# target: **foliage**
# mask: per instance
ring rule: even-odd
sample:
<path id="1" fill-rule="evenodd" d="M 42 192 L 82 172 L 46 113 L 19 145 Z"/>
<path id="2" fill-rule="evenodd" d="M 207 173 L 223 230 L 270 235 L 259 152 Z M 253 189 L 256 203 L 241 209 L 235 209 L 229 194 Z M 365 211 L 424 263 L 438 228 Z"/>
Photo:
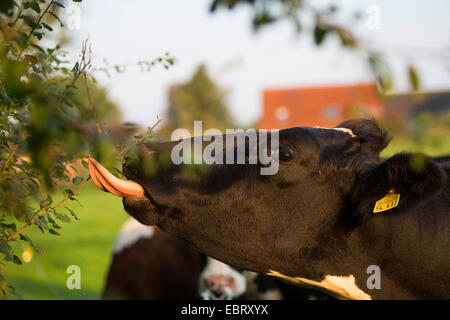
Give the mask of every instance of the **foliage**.
<path id="1" fill-rule="evenodd" d="M 400 152 L 418 152 L 423 153 L 429 156 L 442 156 L 450 154 L 450 116 L 445 112 L 439 113 L 421 112 L 404 124 L 396 123 L 395 126 L 382 124 L 388 131 L 392 139 L 387 149 L 383 151 L 382 156 L 386 158 Z"/>
<path id="2" fill-rule="evenodd" d="M 169 139 L 172 131 L 178 128 L 184 128 L 189 130 L 193 136 L 193 124 L 195 120 L 202 120 L 203 128 L 215 128 L 222 130 L 234 127 L 233 119 L 229 113 L 225 100 L 226 96 L 226 92 L 222 89 L 210 78 L 204 65 L 200 65 L 188 82 L 178 85 L 173 85 L 169 90 L 167 117 L 166 116 L 165 127 L 161 129 L 158 133 Z"/>
<path id="3" fill-rule="evenodd" d="M 124 211 L 121 204 L 121 199 L 110 194 L 101 191 L 92 184 L 88 184 L 82 191 L 83 208 L 73 202 L 67 204 L 68 208 L 76 211 L 80 220 L 63 229 L 61 237 L 48 236 L 33 228 L 27 231 L 29 237 L 33 239 L 45 253 L 45 256 L 33 252 L 26 258 L 26 253 L 30 251 L 29 243 L 22 241 L 16 241 L 10 244 L 24 263 L 20 266 L 10 263 L 4 266 L 4 273 L 10 283 L 22 294 L 24 299 L 98 299 L 103 289 L 111 257 L 112 246 L 117 235 L 117 231 L 128 216 Z M 82 272 L 81 279 L 81 290 L 67 290 L 66 281 L 69 276 L 66 272 L 68 265 L 76 265 L 80 267 Z M 50 195 L 57 201 L 62 198 L 62 194 L 58 192 Z"/>
<path id="4" fill-rule="evenodd" d="M 122 121 L 122 114 L 119 107 L 115 102 L 111 100 L 106 89 L 98 84 L 98 82 L 92 77 L 87 78 L 87 86 L 84 83 L 84 77 L 79 79 L 74 84 L 78 89 L 73 90 L 71 95 L 67 98 L 73 106 L 79 106 L 80 118 L 97 121 L 104 125 L 119 125 Z M 63 77 L 53 77 L 50 81 L 57 87 L 59 91 L 63 91 L 66 86 L 70 84 L 71 79 Z M 95 108 L 97 118 L 92 119 L 92 110 L 89 104 L 91 103 Z M 86 87 L 89 89 L 89 95 L 86 88 Z M 95 122 L 90 125 L 95 126 Z"/>
<path id="5" fill-rule="evenodd" d="M 28 0 L 22 1 L 2 0 L 0 7 L 0 215 L 0 297 L 20 296 L 12 286 L 8 285 L 2 270 L 6 263 L 22 264 L 22 260 L 13 249 L 13 242 L 26 242 L 38 254 L 44 253 L 24 231 L 33 226 L 45 234 L 60 235 L 61 225 L 78 218 L 75 212 L 66 206 L 66 202 L 77 202 L 78 192 L 90 179 L 71 175 L 69 169 L 78 158 L 86 165 L 86 158 L 91 154 L 111 167 L 122 158 L 127 148 L 119 152 L 102 127 L 102 121 L 115 122 L 120 120 L 117 106 L 105 99 L 105 92 L 94 84 L 95 80 L 89 72 L 94 72 L 91 64 L 89 43 L 85 40 L 78 60 L 73 66 L 67 59 L 66 51 L 52 39 L 52 35 L 65 26 L 59 15 L 65 8 L 62 1 Z M 63 199 L 56 204 L 52 196 L 43 194 L 52 193 L 61 182 L 72 182 L 75 189 L 68 188 L 63 191 Z M 147 64 L 160 64 L 167 68 L 173 64 L 173 58 L 167 54 Z M 144 135 L 136 138 L 135 144 L 142 143 L 151 132 L 150 128 Z M 89 124 L 95 124 L 96 135 L 89 128 Z"/>
<path id="6" fill-rule="evenodd" d="M 222 8 L 227 8 L 234 11 L 237 7 L 246 5 L 250 7 L 253 13 L 252 24 L 255 31 L 257 31 L 264 27 L 283 21 L 287 21 L 291 23 L 298 34 L 305 33 L 310 33 L 313 37 L 315 44 L 319 46 L 324 44 L 326 39 L 333 36 L 338 38 L 343 47 L 354 50 L 359 50 L 366 60 L 381 93 L 389 92 L 393 87 L 393 77 L 389 66 L 381 51 L 372 47 L 356 36 L 345 23 L 341 22 L 338 17 L 339 11 L 339 6 L 334 4 L 320 8 L 313 5 L 313 1 L 303 0 L 211 0 L 210 11 L 215 12 Z M 412 91 L 418 91 L 420 83 L 417 72 L 413 65 L 407 65 L 405 70 L 409 78 Z M 350 20 L 353 24 L 361 19 L 363 15 L 359 12 L 355 12 Z"/>

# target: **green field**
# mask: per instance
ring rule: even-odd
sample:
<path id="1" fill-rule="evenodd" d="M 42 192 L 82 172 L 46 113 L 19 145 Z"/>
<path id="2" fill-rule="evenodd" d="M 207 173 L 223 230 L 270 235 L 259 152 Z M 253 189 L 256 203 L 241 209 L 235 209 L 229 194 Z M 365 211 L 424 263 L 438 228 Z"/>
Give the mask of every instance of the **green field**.
<path id="1" fill-rule="evenodd" d="M 5 267 L 5 276 L 8 280 L 25 299 L 98 299 L 103 287 L 111 256 L 111 252 L 115 237 L 122 223 L 127 219 L 127 215 L 122 206 L 121 199 L 99 190 L 94 187 L 91 181 L 87 186 L 81 190 L 79 198 L 84 207 L 73 201 L 67 205 L 77 213 L 81 220 L 68 223 L 62 223 L 61 236 L 56 236 L 42 233 L 37 227 L 32 227 L 24 233 L 32 238 L 34 243 L 45 252 L 45 256 L 34 253 L 31 261 L 20 266 L 8 262 Z M 67 290 L 66 282 L 69 275 L 65 271 L 69 265 L 78 265 L 81 270 L 81 289 Z M 14 241 L 14 245 L 19 250 L 15 252 L 22 252 L 29 243 L 22 241 Z M 56 202 L 64 196 L 53 196 Z"/>
<path id="2" fill-rule="evenodd" d="M 68 206 L 75 210 L 81 220 L 63 224 L 62 235 L 58 236 L 43 234 L 35 227 L 30 228 L 25 234 L 31 237 L 36 245 L 44 250 L 47 256 L 42 256 L 35 253 L 31 261 L 20 266 L 10 263 L 5 266 L 5 275 L 10 283 L 22 294 L 25 299 L 98 299 L 103 287 L 111 256 L 111 252 L 115 237 L 122 223 L 127 219 L 127 215 L 123 209 L 121 199 L 96 189 L 91 182 L 81 190 L 78 199 L 82 202 L 83 208 L 73 200 Z M 439 139 L 430 142 L 423 147 L 412 140 L 401 136 L 394 136 L 390 146 L 382 153 L 383 157 L 388 157 L 395 153 L 402 151 L 424 152 L 432 156 L 450 154 L 450 135 L 441 135 Z M 69 265 L 78 265 L 81 269 L 81 290 L 69 290 L 66 286 L 66 281 L 69 275 L 65 271 Z M 13 243 L 21 253 L 29 243 L 23 241 L 17 241 Z M 53 198 L 55 202 L 62 198 L 62 194 Z"/>

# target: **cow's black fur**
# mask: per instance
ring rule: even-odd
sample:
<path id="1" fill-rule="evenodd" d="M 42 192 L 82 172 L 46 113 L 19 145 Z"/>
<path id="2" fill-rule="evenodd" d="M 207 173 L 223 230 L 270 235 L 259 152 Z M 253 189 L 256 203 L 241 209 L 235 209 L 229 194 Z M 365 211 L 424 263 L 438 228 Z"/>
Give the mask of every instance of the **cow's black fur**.
<path id="1" fill-rule="evenodd" d="M 206 254 L 239 268 L 263 273 L 273 270 L 289 276 L 297 276 L 319 281 L 327 275 L 346 276 L 353 275 L 359 288 L 376 298 L 450 298 L 449 249 L 450 208 L 449 165 L 444 161 L 437 162 L 425 156 L 405 153 L 383 160 L 378 155 L 390 140 L 374 121 L 358 119 L 345 122 L 338 127 L 350 128 L 355 136 L 343 131 L 315 128 L 297 127 L 280 131 L 280 151 L 286 154 L 281 159 L 278 174 L 271 176 L 260 176 L 260 164 L 198 166 L 194 165 L 173 165 L 170 161 L 170 151 L 175 142 L 142 146 L 138 158 L 130 159 L 124 165 L 124 175 L 144 186 L 146 196 L 124 199 L 125 210 L 143 223 L 156 225 L 166 231 L 186 240 Z M 372 213 L 375 203 L 392 189 L 400 195 L 400 204 L 396 208 L 380 213 Z M 366 286 L 367 268 L 370 264 L 381 267 L 381 289 L 368 290 Z M 148 156 L 149 150 L 156 151 L 152 156 Z"/>

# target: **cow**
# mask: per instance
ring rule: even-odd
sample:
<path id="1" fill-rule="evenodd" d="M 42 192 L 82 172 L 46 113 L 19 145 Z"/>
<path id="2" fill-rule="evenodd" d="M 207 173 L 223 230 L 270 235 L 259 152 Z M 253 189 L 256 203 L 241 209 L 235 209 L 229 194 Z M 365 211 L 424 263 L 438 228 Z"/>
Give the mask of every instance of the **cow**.
<path id="1" fill-rule="evenodd" d="M 200 295 L 206 300 L 218 300 L 220 299 L 235 300 L 325 300 L 331 297 L 316 290 L 301 287 L 278 279 L 274 277 L 235 268 L 212 258 L 208 257 L 208 261 L 206 266 L 202 272 L 199 279 L 199 285 Z"/>
<path id="2" fill-rule="evenodd" d="M 206 257 L 186 243 L 157 228 L 143 225 L 134 219 L 129 219 L 123 224 L 114 244 L 113 255 L 102 296 L 101 298 L 109 300 L 123 299 L 144 300 L 192 300 L 199 299 L 197 281 L 206 263 Z"/>
<path id="3" fill-rule="evenodd" d="M 162 231 L 156 227 L 146 226 L 131 217 L 123 224 L 115 241 L 113 249 L 113 255 L 106 282 L 101 298 L 108 300 L 124 299 L 143 300 L 191 300 L 202 299 L 213 300 L 224 299 L 228 300 L 242 298 L 247 289 L 247 280 L 243 272 L 204 255 L 181 240 Z"/>
<path id="4" fill-rule="evenodd" d="M 330 129 L 323 128 L 295 127 L 268 133 L 269 138 L 279 136 L 279 146 L 273 157 L 280 164 L 277 173 L 272 175 L 261 175 L 262 162 L 238 164 L 209 163 L 206 170 L 196 164 L 172 163 L 170 155 L 177 142 L 146 143 L 139 146 L 132 156 L 126 158 L 122 168 L 127 181 L 117 179 L 93 159 L 89 159 L 90 175 L 99 188 L 122 197 L 125 210 L 136 219 L 147 225 L 156 225 L 163 230 L 185 240 L 205 254 L 238 268 L 275 276 L 308 287 L 318 289 L 340 299 L 450 299 L 450 260 L 449 251 L 450 207 L 449 162 L 438 163 L 425 155 L 413 153 L 401 153 L 384 160 L 379 154 L 389 143 L 388 134 L 372 119 L 352 119 Z M 224 146 L 224 151 L 238 148 L 233 144 Z"/>
<path id="5" fill-rule="evenodd" d="M 108 300 L 124 299 L 143 300 L 194 300 L 198 299 L 213 300 L 259 299 L 305 299 L 318 297 L 310 291 L 306 292 L 297 286 L 291 286 L 271 277 L 236 269 L 201 253 L 185 243 L 185 242 L 162 231 L 158 227 L 146 226 L 130 217 L 122 226 L 114 243 L 113 254 L 104 289 L 101 298 Z"/>

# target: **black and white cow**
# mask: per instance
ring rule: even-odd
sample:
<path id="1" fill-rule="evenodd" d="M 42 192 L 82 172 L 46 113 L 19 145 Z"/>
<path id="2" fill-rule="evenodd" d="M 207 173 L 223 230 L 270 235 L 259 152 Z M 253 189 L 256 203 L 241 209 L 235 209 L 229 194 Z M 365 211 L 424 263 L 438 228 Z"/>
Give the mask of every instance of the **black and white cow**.
<path id="1" fill-rule="evenodd" d="M 144 224 L 156 225 L 165 231 L 185 240 L 206 254 L 238 268 L 277 276 L 304 286 L 320 289 L 338 298 L 365 299 L 450 299 L 450 236 L 450 188 L 448 178 L 450 167 L 447 161 L 439 163 L 421 154 L 401 153 L 383 161 L 379 155 L 389 142 L 387 135 L 373 120 L 356 119 L 344 122 L 336 129 L 298 127 L 280 130 L 278 155 L 279 167 L 277 174 L 264 176 L 260 175 L 261 164 L 211 164 L 207 170 L 197 170 L 198 165 L 174 164 L 169 156 L 176 142 L 143 144 L 139 148 L 139 158 L 127 159 L 122 168 L 128 181 L 117 180 L 94 160 L 90 159 L 90 172 L 95 183 L 102 189 L 123 197 L 125 210 Z M 385 211 L 374 213 L 376 206 L 389 195 L 394 196 L 398 203 Z M 369 285 L 370 272 L 378 270 L 379 278 L 375 287 Z"/>
<path id="2" fill-rule="evenodd" d="M 183 241 L 168 234 L 155 227 L 144 225 L 131 217 L 123 224 L 114 243 L 113 254 L 104 289 L 101 299 L 122 299 L 145 300 L 155 299 L 184 300 L 203 299 L 207 300 L 268 299 L 272 300 L 286 298 L 305 299 L 318 297 L 310 290 L 306 291 L 297 286 L 293 286 L 283 283 L 275 278 L 237 269 L 204 255 L 187 244 Z"/>
<path id="3" fill-rule="evenodd" d="M 155 227 L 146 226 L 131 218 L 125 222 L 116 238 L 113 254 L 104 289 L 102 299 L 164 300 L 186 300 L 199 299 L 197 281 L 206 263 L 206 257 L 186 243 Z"/>

